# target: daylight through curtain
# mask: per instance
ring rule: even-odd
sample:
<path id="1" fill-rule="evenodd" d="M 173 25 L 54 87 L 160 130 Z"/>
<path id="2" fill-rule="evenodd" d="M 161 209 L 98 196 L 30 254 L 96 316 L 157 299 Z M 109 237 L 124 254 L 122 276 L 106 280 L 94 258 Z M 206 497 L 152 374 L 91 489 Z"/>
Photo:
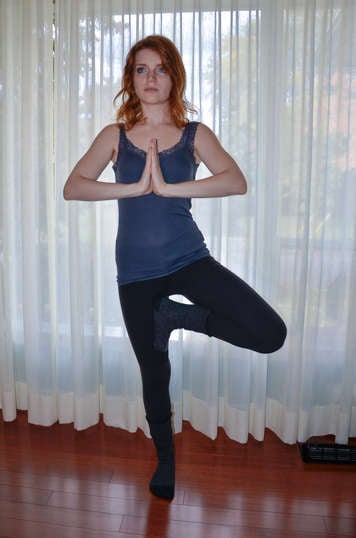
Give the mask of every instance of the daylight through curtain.
<path id="1" fill-rule="evenodd" d="M 128 49 L 137 39 L 152 33 L 162 33 L 173 40 L 181 51 L 187 72 L 187 96 L 200 110 L 196 118 L 210 126 L 246 173 L 249 188 L 246 197 L 193 200 L 193 212 L 213 255 L 259 291 L 283 315 L 289 330 L 285 347 L 269 357 L 237 348 L 195 333 L 174 331 L 170 344 L 175 430 L 180 431 L 183 418 L 213 439 L 221 425 L 230 437 L 245 443 L 249 433 L 261 440 L 267 426 L 289 443 L 332 432 L 340 443 L 356 435 L 356 280 L 356 122 L 355 41 L 356 5 L 350 0 L 200 0 L 151 1 L 87 0 L 0 0 L 0 167 L 0 403 L 5 420 L 14 420 L 17 409 L 28 409 L 30 422 L 46 425 L 71 421 L 78 430 L 96 423 L 101 412 L 107 424 L 135 431 L 138 427 L 147 432 L 138 367 L 125 331 L 118 300 L 114 254 L 117 217 L 116 202 L 64 202 L 61 192 L 68 173 L 102 127 L 116 120 L 112 101 L 120 86 L 122 70 Z M 113 173 L 109 166 L 100 178 L 113 182 Z M 199 177 L 207 173 L 201 166 Z"/>

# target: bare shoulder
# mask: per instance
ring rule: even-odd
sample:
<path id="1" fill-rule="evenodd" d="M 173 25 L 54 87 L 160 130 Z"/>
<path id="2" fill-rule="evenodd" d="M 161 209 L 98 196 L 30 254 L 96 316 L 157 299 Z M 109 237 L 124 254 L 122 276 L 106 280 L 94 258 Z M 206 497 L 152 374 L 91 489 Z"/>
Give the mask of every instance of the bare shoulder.
<path id="1" fill-rule="evenodd" d="M 202 123 L 199 123 L 196 134 L 194 144 L 195 148 L 195 152 L 199 159 L 203 161 L 210 155 L 214 155 L 219 154 L 226 153 L 221 144 L 219 140 L 213 131 L 206 125 Z"/>
<path id="2" fill-rule="evenodd" d="M 108 141 L 116 142 L 118 141 L 120 129 L 119 130 L 119 126 L 116 122 L 116 124 L 109 124 L 102 129 L 98 134 L 95 139 L 95 141 L 102 141 L 106 143 L 110 142 Z"/>
<path id="3" fill-rule="evenodd" d="M 197 137 L 201 139 L 213 137 L 213 138 L 217 139 L 216 135 L 215 134 L 206 124 L 202 123 L 198 123 L 197 131 L 196 136 Z"/>
<path id="4" fill-rule="evenodd" d="M 109 162 L 117 158 L 117 152 L 119 137 L 119 126 L 116 124 L 110 124 L 103 128 L 97 135 L 86 152 L 77 163 L 73 169 L 71 174 L 76 174 L 91 179 L 97 179 Z"/>
<path id="5" fill-rule="evenodd" d="M 102 129 L 98 134 L 94 140 L 93 145 L 100 148 L 105 147 L 107 151 L 110 151 L 111 155 L 111 159 L 114 163 L 117 158 L 119 139 L 120 130 L 119 126 L 116 122 L 115 124 L 109 124 Z"/>

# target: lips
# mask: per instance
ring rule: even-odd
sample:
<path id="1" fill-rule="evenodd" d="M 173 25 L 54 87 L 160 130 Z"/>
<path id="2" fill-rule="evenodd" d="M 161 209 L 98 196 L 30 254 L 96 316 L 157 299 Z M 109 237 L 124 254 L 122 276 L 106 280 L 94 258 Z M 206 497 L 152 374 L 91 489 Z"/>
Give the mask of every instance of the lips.
<path id="1" fill-rule="evenodd" d="M 156 88 L 152 87 L 148 87 L 143 90 L 145 91 L 152 92 L 156 92 L 159 90 Z"/>

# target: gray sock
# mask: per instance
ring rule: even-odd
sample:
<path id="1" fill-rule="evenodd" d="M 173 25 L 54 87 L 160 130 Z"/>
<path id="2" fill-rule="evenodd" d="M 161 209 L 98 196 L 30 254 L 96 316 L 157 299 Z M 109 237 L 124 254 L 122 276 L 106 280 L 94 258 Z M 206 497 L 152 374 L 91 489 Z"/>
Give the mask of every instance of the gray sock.
<path id="1" fill-rule="evenodd" d="M 173 301 L 167 297 L 163 297 L 160 301 L 159 305 L 154 310 L 154 325 L 155 331 L 154 344 L 154 348 L 165 353 L 168 349 L 168 344 L 170 335 L 173 330 L 181 328 L 206 334 L 207 329 L 206 327 L 209 311 L 206 309 L 197 305 L 184 304 Z"/>

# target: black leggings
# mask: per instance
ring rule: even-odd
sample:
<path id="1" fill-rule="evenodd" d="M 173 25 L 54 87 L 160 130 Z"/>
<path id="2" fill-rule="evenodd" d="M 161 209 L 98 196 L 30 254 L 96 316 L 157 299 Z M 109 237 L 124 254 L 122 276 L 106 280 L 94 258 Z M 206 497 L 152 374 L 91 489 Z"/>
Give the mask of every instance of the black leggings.
<path id="1" fill-rule="evenodd" d="M 154 279 L 130 283 L 119 287 L 120 302 L 127 330 L 140 367 L 143 386 L 143 396 L 147 419 L 152 422 L 162 422 L 169 416 L 171 407 L 169 392 L 170 375 L 171 371 L 168 353 L 155 350 L 153 346 L 154 329 L 153 316 L 153 308 L 158 298 L 176 294 L 183 295 L 191 302 L 206 308 L 210 313 L 207 320 L 207 334 L 240 347 L 250 349 L 262 353 L 272 353 L 283 345 L 286 335 L 286 326 L 280 317 L 254 290 L 241 279 L 209 256 L 201 259 L 169 275 Z"/>

